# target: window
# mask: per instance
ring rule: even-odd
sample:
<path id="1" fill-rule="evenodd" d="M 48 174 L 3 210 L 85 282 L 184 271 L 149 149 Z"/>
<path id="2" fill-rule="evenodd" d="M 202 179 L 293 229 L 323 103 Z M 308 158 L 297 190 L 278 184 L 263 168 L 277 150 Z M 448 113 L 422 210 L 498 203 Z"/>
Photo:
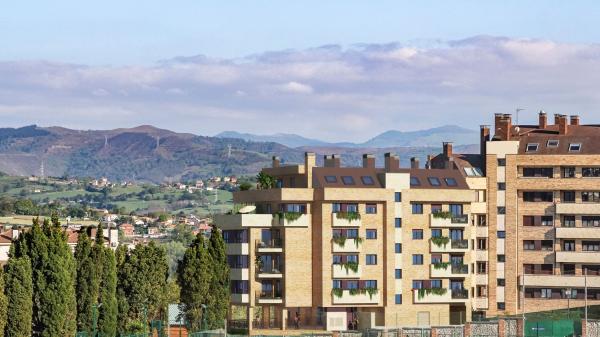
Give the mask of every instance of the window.
<path id="1" fill-rule="evenodd" d="M 374 181 L 372 177 L 370 176 L 361 176 L 361 180 L 364 185 L 374 185 Z"/>
<path id="2" fill-rule="evenodd" d="M 422 289 L 423 287 L 423 281 L 421 280 L 413 280 L 412 283 L 412 288 L 415 289 Z"/>
<path id="3" fill-rule="evenodd" d="M 423 230 L 421 229 L 413 229 L 412 232 L 412 239 L 415 240 L 422 240 L 423 238 Z"/>
<path id="4" fill-rule="evenodd" d="M 529 216 L 525 215 L 527 216 L 523 216 L 523 226 L 535 226 L 535 216 Z"/>
<path id="5" fill-rule="evenodd" d="M 501 206 L 502 207 L 497 207 L 497 214 L 502 215 L 504 215 L 506 210 L 505 207 Z"/>
<path id="6" fill-rule="evenodd" d="M 502 239 L 506 238 L 505 237 L 505 231 L 497 231 L 497 238 Z"/>
<path id="7" fill-rule="evenodd" d="M 402 304 L 402 294 L 395 294 L 395 304 Z"/>
<path id="8" fill-rule="evenodd" d="M 395 202 L 401 202 L 402 200 L 402 196 L 401 192 L 395 192 Z"/>
<path id="9" fill-rule="evenodd" d="M 598 191 L 583 191 L 581 192 L 582 202 L 593 202 L 597 203 L 600 202 L 600 192 Z"/>
<path id="10" fill-rule="evenodd" d="M 487 286 L 482 285 L 478 285 L 476 288 L 476 296 L 479 297 L 483 297 L 483 298 L 487 297 Z"/>
<path id="11" fill-rule="evenodd" d="M 526 147 L 526 152 L 536 152 L 538 149 L 539 144 L 537 143 L 528 143 Z"/>
<path id="12" fill-rule="evenodd" d="M 436 177 L 429 177 L 427 178 L 431 186 L 439 186 L 441 185 L 440 180 Z"/>
<path id="13" fill-rule="evenodd" d="M 412 208 L 412 214 L 423 214 L 423 204 L 419 203 L 413 203 L 411 204 Z"/>
<path id="14" fill-rule="evenodd" d="M 434 238 L 441 237 L 442 235 L 442 230 L 440 229 L 432 229 L 431 232 L 431 237 Z"/>
<path id="15" fill-rule="evenodd" d="M 541 216 L 541 225 L 544 226 L 552 226 L 554 225 L 553 218 L 552 216 Z"/>
<path id="16" fill-rule="evenodd" d="M 497 279 L 497 286 L 503 286 L 501 287 L 505 286 L 505 280 L 504 278 L 501 278 Z"/>
<path id="17" fill-rule="evenodd" d="M 341 178 L 344 185 L 353 185 L 355 184 L 354 180 L 352 176 L 342 176 Z"/>
<path id="18" fill-rule="evenodd" d="M 506 190 L 506 183 L 504 182 L 499 182 L 498 185 L 498 190 L 501 191 L 502 191 Z"/>
<path id="19" fill-rule="evenodd" d="M 533 240 L 524 240 L 523 243 L 523 249 L 526 250 L 535 250 L 535 241 Z"/>
<path id="20" fill-rule="evenodd" d="M 366 265 L 377 265 L 377 255 L 373 254 L 367 254 L 366 257 Z"/>
<path id="21" fill-rule="evenodd" d="M 480 261 L 476 262 L 477 274 L 487 274 L 487 262 L 483 262 Z"/>
<path id="22" fill-rule="evenodd" d="M 551 298 L 552 296 L 552 289 L 546 288 L 542 288 L 541 291 L 541 298 Z"/>
<path id="23" fill-rule="evenodd" d="M 442 205 L 440 204 L 431 204 L 431 213 L 435 213 L 442 212 Z"/>
<path id="24" fill-rule="evenodd" d="M 582 170 L 582 176 L 585 177 L 600 177 L 600 167 L 583 167 Z"/>
<path id="25" fill-rule="evenodd" d="M 497 310 L 505 310 L 505 302 L 497 302 Z"/>
<path id="26" fill-rule="evenodd" d="M 553 168 L 551 167 L 524 167 L 523 170 L 523 177 L 541 177 L 552 178 L 553 176 Z"/>
<path id="27" fill-rule="evenodd" d="M 440 288 L 442 287 L 442 283 L 441 280 L 430 280 L 431 284 L 431 288 Z"/>
<path id="28" fill-rule="evenodd" d="M 562 191 L 562 196 L 561 201 L 567 203 L 571 203 L 575 202 L 575 191 Z"/>
<path id="29" fill-rule="evenodd" d="M 575 241 L 573 240 L 563 240 L 563 251 L 575 251 Z"/>
<path id="30" fill-rule="evenodd" d="M 366 239 L 377 239 L 377 230 L 375 229 L 367 229 L 366 232 Z"/>
<path id="31" fill-rule="evenodd" d="M 487 239 L 485 238 L 477 238 L 477 250 L 483 250 L 483 251 L 487 250 Z"/>
<path id="32" fill-rule="evenodd" d="M 564 298 L 577 299 L 577 289 L 561 289 L 561 294 L 562 298 Z"/>
<path id="33" fill-rule="evenodd" d="M 401 228 L 402 226 L 402 218 L 395 218 L 395 228 Z"/>
<path id="34" fill-rule="evenodd" d="M 332 213 L 347 212 L 358 212 L 358 204 L 337 203 L 333 203 L 332 206 Z"/>
<path id="35" fill-rule="evenodd" d="M 325 177 L 325 181 L 328 183 L 337 183 L 337 178 L 336 176 L 326 175 Z"/>
<path id="36" fill-rule="evenodd" d="M 551 240 L 541 240 L 541 250 L 546 251 L 553 251 L 554 247 L 554 242 Z"/>
<path id="37" fill-rule="evenodd" d="M 402 279 L 402 269 L 395 269 L 395 279 Z"/>
<path id="38" fill-rule="evenodd" d="M 231 293 L 236 294 L 248 294 L 249 290 L 249 281 L 245 280 L 246 281 L 236 280 L 231 280 L 230 283 L 230 289 Z"/>
<path id="39" fill-rule="evenodd" d="M 562 273 L 565 275 L 575 275 L 575 264 L 562 264 Z"/>
<path id="40" fill-rule="evenodd" d="M 582 221 L 582 226 L 585 227 L 600 227 L 600 216 L 583 216 L 581 217 Z"/>
<path id="41" fill-rule="evenodd" d="M 395 243 L 395 253 L 399 254 L 402 253 L 402 244 L 400 243 Z"/>
<path id="42" fill-rule="evenodd" d="M 410 180 L 410 185 L 413 186 L 420 186 L 421 184 L 419 178 L 415 177 L 411 177 Z"/>
<path id="43" fill-rule="evenodd" d="M 332 285 L 333 288 L 341 289 L 342 287 L 342 281 L 340 280 L 333 280 Z"/>
<path id="44" fill-rule="evenodd" d="M 413 265 L 423 265 L 423 255 L 421 254 L 414 254 L 413 253 L 412 258 Z"/>
<path id="45" fill-rule="evenodd" d="M 497 262 L 503 263 L 504 261 L 505 263 L 505 255 L 503 254 L 498 254 L 497 257 Z"/>
<path id="46" fill-rule="evenodd" d="M 453 216 L 458 217 L 463 215 L 463 205 L 461 204 L 450 204 L 449 207 L 450 212 Z"/>
<path id="47" fill-rule="evenodd" d="M 548 140 L 547 143 L 547 147 L 558 147 L 559 143 L 559 140 Z"/>
<path id="48" fill-rule="evenodd" d="M 369 214 L 377 214 L 377 204 L 366 204 L 366 213 Z"/>
<path id="49" fill-rule="evenodd" d="M 582 241 L 582 251 L 600 251 L 600 241 Z"/>
<path id="50" fill-rule="evenodd" d="M 551 191 L 530 191 L 526 192 L 523 192 L 523 200 L 526 202 L 552 202 L 553 200 L 553 192 Z"/>
<path id="51" fill-rule="evenodd" d="M 504 158 L 498 158 L 497 161 L 497 165 L 502 167 L 505 166 L 506 166 L 506 159 Z"/>
<path id="52" fill-rule="evenodd" d="M 444 178 L 444 180 L 447 186 L 457 186 L 457 182 L 456 179 L 452 178 Z"/>
<path id="53" fill-rule="evenodd" d="M 366 288 L 370 288 L 377 289 L 377 280 L 366 280 L 365 282 L 365 286 Z"/>
<path id="54" fill-rule="evenodd" d="M 579 152 L 581 149 L 581 143 L 573 143 L 569 144 L 569 152 Z"/>
<path id="55" fill-rule="evenodd" d="M 562 174 L 562 178 L 574 178 L 575 176 L 575 167 L 563 167 L 561 168 Z"/>
<path id="56" fill-rule="evenodd" d="M 440 254 L 432 254 L 431 257 L 431 264 L 435 264 L 443 262 L 442 261 L 442 255 Z"/>
<path id="57" fill-rule="evenodd" d="M 564 215 L 563 218 L 562 226 L 565 227 L 575 227 L 575 216 L 569 215 Z"/>

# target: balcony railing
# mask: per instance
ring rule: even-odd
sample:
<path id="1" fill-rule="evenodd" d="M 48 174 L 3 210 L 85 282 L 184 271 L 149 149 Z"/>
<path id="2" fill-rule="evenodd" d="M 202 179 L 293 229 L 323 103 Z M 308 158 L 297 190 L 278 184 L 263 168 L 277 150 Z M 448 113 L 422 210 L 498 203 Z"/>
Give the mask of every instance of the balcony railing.
<path id="1" fill-rule="evenodd" d="M 468 274 L 469 272 L 469 270 L 468 265 L 464 264 L 454 264 L 452 265 L 451 266 L 451 270 L 452 274 Z"/>
<path id="2" fill-rule="evenodd" d="M 456 240 L 452 239 L 451 242 L 451 248 L 454 249 L 468 249 L 468 240 Z"/>
<path id="3" fill-rule="evenodd" d="M 257 290 L 255 294 L 255 298 L 262 300 L 269 300 L 282 299 L 282 295 L 281 291 L 274 290 L 266 291 L 261 290 Z"/>
<path id="4" fill-rule="evenodd" d="M 451 295 L 452 299 L 468 299 L 468 290 L 466 289 L 452 289 L 451 291 Z"/>
<path id="5" fill-rule="evenodd" d="M 273 265 L 269 265 L 260 267 L 258 272 L 262 274 L 281 274 L 283 270 L 283 264 L 281 263 L 277 263 Z"/>
<path id="6" fill-rule="evenodd" d="M 468 215 L 464 214 L 462 215 L 455 215 L 451 217 L 451 223 L 456 224 L 467 224 L 468 222 Z"/>
<path id="7" fill-rule="evenodd" d="M 265 240 L 257 240 L 256 243 L 256 247 L 259 248 L 265 248 L 269 249 L 276 248 L 282 248 L 283 246 L 283 240 L 280 238 L 271 238 L 273 239 Z"/>

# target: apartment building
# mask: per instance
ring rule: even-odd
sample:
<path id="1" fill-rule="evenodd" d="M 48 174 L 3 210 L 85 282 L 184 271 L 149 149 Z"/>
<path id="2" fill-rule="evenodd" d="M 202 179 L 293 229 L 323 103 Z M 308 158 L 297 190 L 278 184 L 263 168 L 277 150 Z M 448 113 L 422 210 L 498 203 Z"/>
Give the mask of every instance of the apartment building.
<path id="1" fill-rule="evenodd" d="M 596 125 L 581 125 L 579 116 L 554 115 L 554 123 L 549 123 L 547 115 L 543 111 L 539 113 L 537 125 L 513 125 L 511 114 L 495 114 L 494 137 L 490 139 L 489 127 L 481 127 L 483 168 L 487 178 L 488 204 L 488 287 L 487 291 L 489 307 L 484 314 L 490 316 L 567 308 L 585 305 L 585 285 L 589 304 L 600 304 L 600 161 L 600 127 Z"/>
<path id="2" fill-rule="evenodd" d="M 238 213 L 215 216 L 215 224 L 223 230 L 231 272 L 232 312 L 244 311 L 249 329 L 272 328 L 286 329 L 295 325 L 331 330 L 378 327 L 457 324 L 470 320 L 473 306 L 487 307 L 487 301 L 475 300 L 478 281 L 487 286 L 487 279 L 479 280 L 476 275 L 477 258 L 488 259 L 477 255 L 474 249 L 481 228 L 486 228 L 486 184 L 479 168 L 471 164 L 477 156 L 470 158 L 452 153 L 452 144 L 444 143 L 444 153 L 427 161 L 425 168 L 421 168 L 417 159 L 411 159 L 411 168 L 400 168 L 398 155 L 386 154 L 384 168 L 375 167 L 375 156 L 364 154 L 362 167 L 342 167 L 340 155 L 325 156 L 323 167 L 316 166 L 315 154 L 306 153 L 304 165 L 282 166 L 278 158 L 274 157 L 272 167 L 263 169 L 263 173 L 273 176 L 277 182 L 274 188 L 243 191 L 234 194 L 234 202 L 245 207 Z"/>

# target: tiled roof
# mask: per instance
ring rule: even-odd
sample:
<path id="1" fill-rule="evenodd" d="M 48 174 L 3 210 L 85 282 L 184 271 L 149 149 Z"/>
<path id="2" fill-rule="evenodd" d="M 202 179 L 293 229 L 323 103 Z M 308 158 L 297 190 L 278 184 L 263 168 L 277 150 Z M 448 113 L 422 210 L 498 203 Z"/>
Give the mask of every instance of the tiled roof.
<path id="1" fill-rule="evenodd" d="M 548 125 L 545 129 L 541 129 L 536 125 L 520 125 L 512 127 L 511 140 L 519 140 L 519 148 L 518 153 L 532 155 L 540 154 L 544 155 L 585 154 L 600 154 L 600 125 L 568 125 L 566 134 L 559 134 L 558 125 Z M 581 144 L 580 151 L 569 151 L 569 144 Z M 528 144 L 537 144 L 539 145 L 537 151 L 526 151 Z M 548 140 L 558 140 L 558 146 L 554 147 L 548 147 Z"/>

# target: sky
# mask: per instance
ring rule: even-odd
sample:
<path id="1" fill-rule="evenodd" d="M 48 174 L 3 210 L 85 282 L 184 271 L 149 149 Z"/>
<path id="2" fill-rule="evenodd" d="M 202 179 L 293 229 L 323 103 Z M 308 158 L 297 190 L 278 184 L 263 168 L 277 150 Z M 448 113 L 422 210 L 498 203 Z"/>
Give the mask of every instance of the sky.
<path id="1" fill-rule="evenodd" d="M 291 133 L 333 141 L 363 141 L 389 129 L 412 130 L 452 124 L 473 128 L 490 122 L 494 112 L 506 113 L 522 107 L 521 120 L 533 121 L 540 108 L 550 113 L 580 113 L 583 122 L 600 123 L 600 3 L 589 1 L 285 1 L 103 1 L 99 2 L 22 0 L 4 3 L 0 12 L 0 116 L 3 126 L 54 125 L 85 129 L 104 129 L 149 124 L 173 130 L 211 136 L 225 129 L 262 134 Z"/>

